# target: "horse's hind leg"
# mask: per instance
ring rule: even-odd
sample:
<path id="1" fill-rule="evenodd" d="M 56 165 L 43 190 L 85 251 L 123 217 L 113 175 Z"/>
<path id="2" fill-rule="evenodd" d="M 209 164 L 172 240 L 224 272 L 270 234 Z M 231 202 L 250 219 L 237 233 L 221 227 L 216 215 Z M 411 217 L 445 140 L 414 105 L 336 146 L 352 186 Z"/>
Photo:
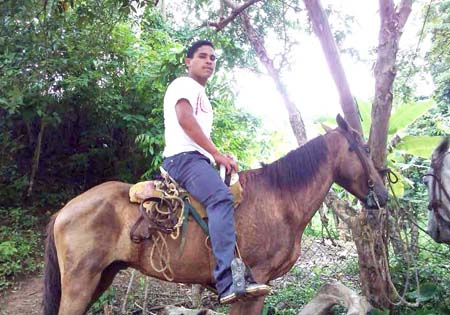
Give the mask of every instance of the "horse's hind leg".
<path id="1" fill-rule="evenodd" d="M 81 315 L 85 313 L 90 305 L 101 278 L 101 272 L 90 272 L 86 270 L 81 270 L 78 272 L 69 272 L 63 273 L 61 281 L 62 285 L 61 292 L 61 298 L 60 307 L 58 315 Z"/>

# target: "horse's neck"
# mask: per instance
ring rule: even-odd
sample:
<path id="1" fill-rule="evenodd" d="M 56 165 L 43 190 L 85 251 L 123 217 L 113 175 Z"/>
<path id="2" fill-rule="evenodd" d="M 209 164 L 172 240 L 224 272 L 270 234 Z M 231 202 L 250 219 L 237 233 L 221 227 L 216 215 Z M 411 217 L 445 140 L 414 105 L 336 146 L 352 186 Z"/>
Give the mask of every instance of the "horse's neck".
<path id="1" fill-rule="evenodd" d="M 306 217 L 308 222 L 323 202 L 333 182 L 333 175 L 332 160 L 328 159 L 321 167 L 319 171 L 315 176 L 315 179 L 312 181 L 298 193 L 293 194 L 292 198 L 299 208 L 303 208 L 304 210 L 303 216 Z"/>

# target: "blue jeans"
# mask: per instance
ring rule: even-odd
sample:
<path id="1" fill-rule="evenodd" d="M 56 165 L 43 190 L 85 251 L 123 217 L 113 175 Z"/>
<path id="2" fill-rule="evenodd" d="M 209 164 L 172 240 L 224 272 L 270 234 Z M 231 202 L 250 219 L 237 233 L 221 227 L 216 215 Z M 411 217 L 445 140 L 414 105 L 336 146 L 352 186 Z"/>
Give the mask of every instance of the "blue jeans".
<path id="1" fill-rule="evenodd" d="M 232 283 L 232 278 L 230 266 L 233 259 L 236 240 L 234 222 L 234 204 L 232 195 L 229 188 L 223 183 L 218 173 L 210 163 L 209 159 L 198 152 L 195 151 L 191 152 L 184 152 L 164 159 L 163 167 L 169 174 L 174 179 L 192 195 L 196 199 L 205 206 L 208 217 L 208 222 L 211 244 L 215 259 L 214 277 L 216 281 L 217 290 L 221 295 Z"/>

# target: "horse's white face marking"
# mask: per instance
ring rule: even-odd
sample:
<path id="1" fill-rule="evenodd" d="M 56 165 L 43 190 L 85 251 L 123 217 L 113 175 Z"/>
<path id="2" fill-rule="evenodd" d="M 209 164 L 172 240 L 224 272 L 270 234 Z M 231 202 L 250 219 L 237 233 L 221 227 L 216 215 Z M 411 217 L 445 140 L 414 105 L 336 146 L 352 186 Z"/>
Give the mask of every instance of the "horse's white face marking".
<path id="1" fill-rule="evenodd" d="M 430 207 L 428 224 L 427 231 L 436 242 L 450 244 L 450 201 L 444 190 L 450 194 L 450 152 L 440 152 L 436 149 L 432 157 L 432 161 L 435 161 L 443 157 L 442 168 L 437 170 L 430 168 L 427 174 L 431 174 L 434 176 L 426 176 L 425 181 L 427 185 L 430 205 L 431 206 L 435 200 L 440 200 L 434 208 Z M 440 178 L 443 188 L 436 182 L 435 175 Z M 435 191 L 433 197 L 433 185 L 435 185 Z"/>

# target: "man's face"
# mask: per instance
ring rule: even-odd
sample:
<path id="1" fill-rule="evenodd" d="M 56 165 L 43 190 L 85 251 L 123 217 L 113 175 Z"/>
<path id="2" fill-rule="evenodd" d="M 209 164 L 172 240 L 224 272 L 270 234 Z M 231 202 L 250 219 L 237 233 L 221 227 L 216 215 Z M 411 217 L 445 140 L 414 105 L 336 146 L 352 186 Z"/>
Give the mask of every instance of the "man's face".
<path id="1" fill-rule="evenodd" d="M 215 68 L 216 58 L 214 50 L 211 46 L 205 45 L 198 48 L 194 54 L 192 58 L 186 58 L 186 63 L 188 70 L 189 76 L 198 82 L 202 85 L 205 85 L 207 80 L 213 75 Z"/>

